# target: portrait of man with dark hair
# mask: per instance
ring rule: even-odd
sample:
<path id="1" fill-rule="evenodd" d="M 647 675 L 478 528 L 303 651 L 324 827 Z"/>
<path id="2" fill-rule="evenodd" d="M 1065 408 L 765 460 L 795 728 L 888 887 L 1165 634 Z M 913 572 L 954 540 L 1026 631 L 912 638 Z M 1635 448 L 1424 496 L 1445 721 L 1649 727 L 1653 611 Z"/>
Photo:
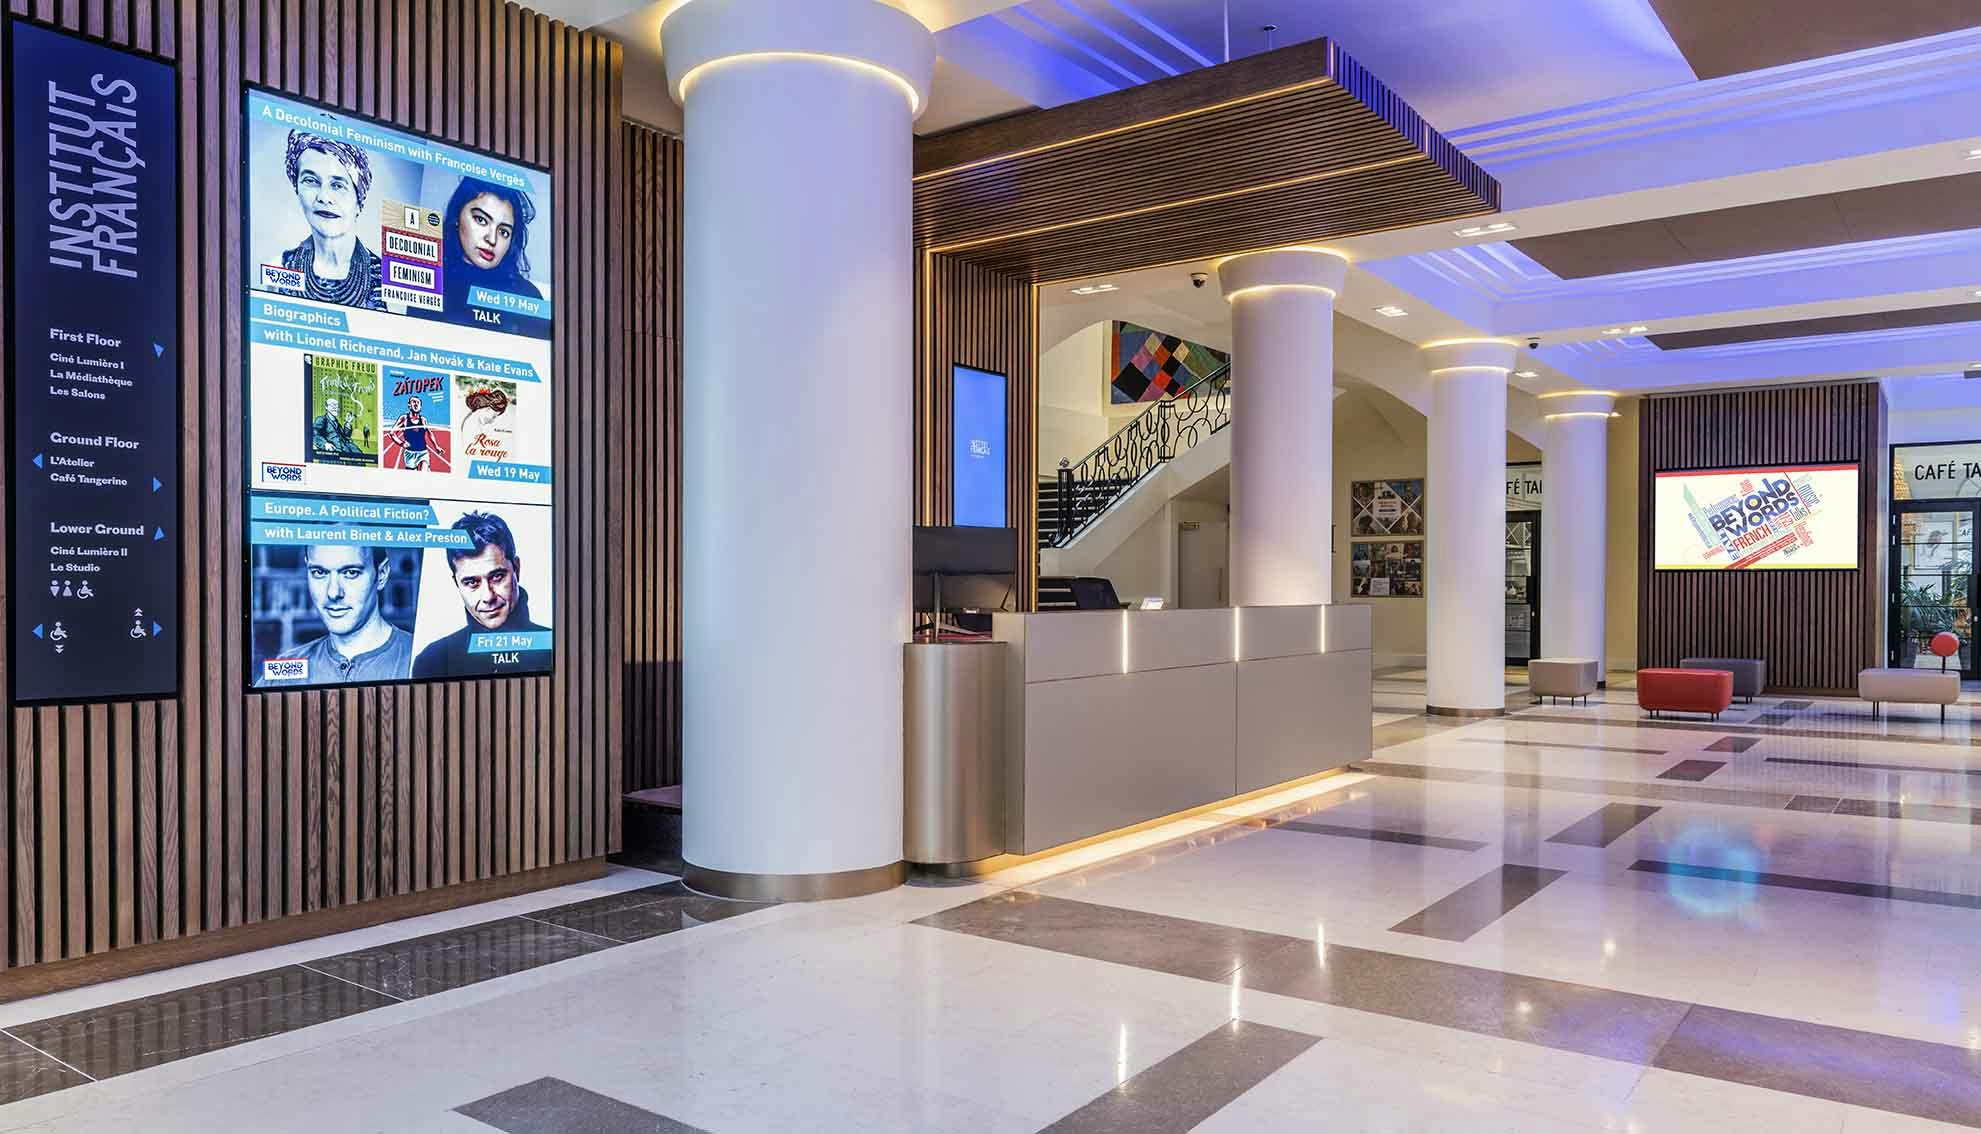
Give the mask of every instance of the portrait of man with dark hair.
<path id="1" fill-rule="evenodd" d="M 531 620 L 528 593 L 521 583 L 522 562 L 510 527 L 500 516 L 483 510 L 465 514 L 451 526 L 467 534 L 471 546 L 445 550 L 451 577 L 464 608 L 466 624 L 462 628 L 425 646 L 413 664 L 413 677 L 485 674 L 497 670 L 500 652 L 472 652 L 471 647 L 474 635 L 499 632 L 515 634 L 547 630 Z"/>
<path id="2" fill-rule="evenodd" d="M 270 661 L 303 661 L 306 669 L 292 682 L 263 676 L 255 681 L 257 688 L 290 684 L 362 683 L 401 680 L 409 676 L 412 659 L 412 636 L 386 619 L 382 601 L 393 570 L 388 553 L 382 546 L 310 545 L 303 552 L 301 569 L 312 607 L 325 628 L 325 634 L 275 656 Z"/>

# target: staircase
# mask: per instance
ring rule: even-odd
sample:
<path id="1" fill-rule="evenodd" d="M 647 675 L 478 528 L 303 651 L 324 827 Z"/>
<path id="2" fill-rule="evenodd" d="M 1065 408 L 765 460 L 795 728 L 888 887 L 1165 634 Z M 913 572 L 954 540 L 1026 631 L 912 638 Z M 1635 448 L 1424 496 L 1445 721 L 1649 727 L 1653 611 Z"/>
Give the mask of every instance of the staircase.
<path id="1" fill-rule="evenodd" d="M 1228 364 L 1192 382 L 1174 396 L 1152 404 L 1077 463 L 1060 468 L 1057 477 L 1039 480 L 1039 547 L 1063 549 L 1127 493 L 1165 463 L 1230 424 L 1230 368 Z"/>

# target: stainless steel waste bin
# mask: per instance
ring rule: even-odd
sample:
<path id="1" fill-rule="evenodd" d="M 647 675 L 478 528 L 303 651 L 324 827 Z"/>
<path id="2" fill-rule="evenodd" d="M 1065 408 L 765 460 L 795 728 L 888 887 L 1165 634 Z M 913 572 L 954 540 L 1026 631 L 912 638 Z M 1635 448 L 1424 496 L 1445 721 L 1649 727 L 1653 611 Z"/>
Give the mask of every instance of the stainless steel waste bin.
<path id="1" fill-rule="evenodd" d="M 905 648 L 904 726 L 905 730 L 904 859 L 910 863 L 949 866 L 988 858 L 1004 852 L 1003 692 L 1006 646 L 996 642 L 906 643 Z"/>

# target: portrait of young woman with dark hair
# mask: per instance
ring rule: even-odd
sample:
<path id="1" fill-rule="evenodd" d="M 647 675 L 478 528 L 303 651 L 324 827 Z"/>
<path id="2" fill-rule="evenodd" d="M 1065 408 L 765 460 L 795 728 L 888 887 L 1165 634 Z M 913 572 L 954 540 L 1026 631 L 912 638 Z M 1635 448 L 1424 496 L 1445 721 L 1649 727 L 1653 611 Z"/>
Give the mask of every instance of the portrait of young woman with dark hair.
<path id="1" fill-rule="evenodd" d="M 542 337 L 549 335 L 549 320 L 470 304 L 475 287 L 540 300 L 544 293 L 529 277 L 528 230 L 536 215 L 535 205 L 526 192 L 464 175 L 448 201 L 442 219 L 442 280 L 444 312 L 423 314 L 466 325 L 478 325 Z"/>

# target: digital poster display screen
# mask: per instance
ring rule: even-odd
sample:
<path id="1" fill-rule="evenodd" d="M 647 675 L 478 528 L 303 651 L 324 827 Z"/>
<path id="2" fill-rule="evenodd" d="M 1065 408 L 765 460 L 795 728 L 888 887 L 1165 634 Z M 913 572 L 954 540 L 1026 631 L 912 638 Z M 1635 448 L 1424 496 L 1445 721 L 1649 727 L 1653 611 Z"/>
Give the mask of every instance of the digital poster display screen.
<path id="1" fill-rule="evenodd" d="M 953 369 L 952 464 L 955 526 L 1003 528 L 1007 526 L 1006 376 L 959 365 Z"/>
<path id="2" fill-rule="evenodd" d="M 1855 569 L 1859 564 L 1859 469 L 1856 463 L 1660 472 L 1654 475 L 1654 568 L 1661 570 Z"/>
<path id="3" fill-rule="evenodd" d="M 180 580 L 179 471 L 184 449 L 180 433 L 180 301 L 178 81 L 170 63 L 9 18 L 8 43 L 9 360 L 12 685 L 17 703 L 47 703 L 172 696 L 178 689 Z"/>
<path id="4" fill-rule="evenodd" d="M 251 87 L 245 94 L 245 307 L 249 684 L 258 689 L 537 673 L 553 667 L 552 200 L 548 173 Z"/>

